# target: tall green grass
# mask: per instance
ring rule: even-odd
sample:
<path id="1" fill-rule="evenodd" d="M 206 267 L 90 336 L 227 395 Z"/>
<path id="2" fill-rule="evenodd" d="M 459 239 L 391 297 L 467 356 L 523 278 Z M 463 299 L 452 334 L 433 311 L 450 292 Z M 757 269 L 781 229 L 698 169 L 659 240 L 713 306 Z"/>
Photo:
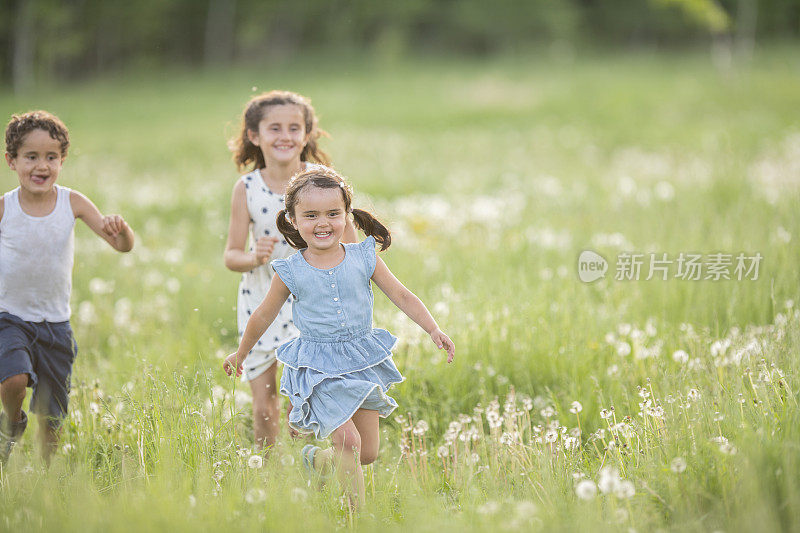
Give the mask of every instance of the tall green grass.
<path id="1" fill-rule="evenodd" d="M 577 59 L 565 65 L 534 57 L 474 61 L 438 59 L 390 64 L 319 61 L 198 73 L 147 73 L 62 87 L 43 87 L 26 96 L 0 95 L 0 115 L 41 107 L 58 114 L 70 127 L 73 145 L 59 182 L 88 194 L 104 212 L 121 212 L 137 231 L 136 249 L 125 257 L 115 253 L 78 223 L 72 319 L 80 349 L 73 375 L 74 392 L 60 450 L 48 471 L 40 466 L 29 430 L 1 478 L 0 527 L 7 529 L 323 529 L 352 524 L 369 529 L 640 529 L 700 530 L 797 529 L 800 503 L 797 479 L 798 316 L 791 302 L 798 298 L 800 127 L 800 72 L 794 48 L 764 50 L 749 64 L 719 70 L 706 54 L 631 54 Z M 427 338 L 380 295 L 376 296 L 375 322 L 401 337 L 394 357 L 407 380 L 393 390 L 403 421 L 392 417 L 382 424 L 382 455 L 367 473 L 367 506 L 356 518 L 348 515 L 335 485 L 319 489 L 305 479 L 296 454 L 301 445 L 285 436 L 260 469 L 247 467 L 252 445 L 247 386 L 223 376 L 220 358 L 235 347 L 235 294 L 238 276 L 221 265 L 231 190 L 237 175 L 224 145 L 254 89 L 289 88 L 312 97 L 336 167 L 352 180 L 359 204 L 375 211 L 395 233 L 395 243 L 383 256 L 395 274 L 425 301 L 457 345 L 456 363 L 448 366 Z M 649 253 L 762 253 L 761 274 L 753 281 L 614 281 L 614 259 L 623 251 Z M 588 285 L 577 280 L 577 256 L 592 248 L 612 262 L 606 278 Z M 614 484 L 609 465 L 634 486 L 634 495 L 604 493 L 583 501 L 575 491 L 581 479 Z M 465 440 L 446 445 L 446 432 L 459 414 L 473 416 L 481 404 L 480 422 L 461 420 L 479 436 L 467 453 Z M 638 386 L 646 387 L 665 414 L 640 416 Z M 615 407 L 617 441 L 600 411 Z M 486 417 L 497 397 L 500 426 L 491 428 Z M 557 441 L 537 443 L 558 419 Z M 0 173 L 3 191 L 15 187 L 15 175 Z M 513 388 L 516 408 L 499 409 Z M 581 421 L 577 442 L 564 440 Z M 578 417 L 568 410 L 574 400 L 583 404 Z M 672 469 L 676 457 L 687 465 L 681 473 Z"/>

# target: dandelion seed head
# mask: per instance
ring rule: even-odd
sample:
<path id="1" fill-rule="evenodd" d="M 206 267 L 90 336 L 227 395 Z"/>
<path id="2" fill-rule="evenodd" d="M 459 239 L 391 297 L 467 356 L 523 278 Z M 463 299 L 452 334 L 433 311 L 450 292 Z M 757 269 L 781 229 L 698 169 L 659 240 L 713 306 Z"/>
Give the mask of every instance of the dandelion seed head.
<path id="1" fill-rule="evenodd" d="M 675 457 L 671 462 L 670 467 L 673 473 L 681 473 L 686 470 L 687 464 L 685 460 L 681 457 Z"/>
<path id="2" fill-rule="evenodd" d="M 291 500 L 295 503 L 303 502 L 307 500 L 309 494 L 302 488 L 298 487 L 294 487 L 291 492 Z"/>
<path id="3" fill-rule="evenodd" d="M 570 408 L 570 412 L 574 414 L 580 413 L 582 411 L 582 407 L 581 403 L 577 401 L 573 401 L 571 404 Z"/>
<path id="4" fill-rule="evenodd" d="M 266 492 L 262 489 L 258 488 L 254 488 L 248 490 L 245 494 L 245 501 L 250 504 L 260 503 L 266 499 Z"/>
<path id="5" fill-rule="evenodd" d="M 616 486 L 614 490 L 614 495 L 618 498 L 622 499 L 626 499 L 630 498 L 635 495 L 635 487 L 633 483 L 629 480 L 621 480 Z"/>
<path id="6" fill-rule="evenodd" d="M 734 446 L 726 442 L 727 443 L 720 444 L 719 449 L 721 452 L 727 455 L 734 455 L 738 453 L 738 449 Z"/>
<path id="7" fill-rule="evenodd" d="M 251 455 L 247 463 L 248 467 L 252 469 L 260 469 L 263 465 L 263 458 L 259 455 Z"/>
<path id="8" fill-rule="evenodd" d="M 477 511 L 481 514 L 488 515 L 493 515 L 497 513 L 500 509 L 500 503 L 491 500 L 478 507 Z"/>
<path id="9" fill-rule="evenodd" d="M 577 483 L 575 487 L 575 492 L 578 497 L 582 500 L 586 501 L 594 499 L 596 497 L 598 488 L 596 484 L 591 480 L 587 479 L 583 479 Z"/>

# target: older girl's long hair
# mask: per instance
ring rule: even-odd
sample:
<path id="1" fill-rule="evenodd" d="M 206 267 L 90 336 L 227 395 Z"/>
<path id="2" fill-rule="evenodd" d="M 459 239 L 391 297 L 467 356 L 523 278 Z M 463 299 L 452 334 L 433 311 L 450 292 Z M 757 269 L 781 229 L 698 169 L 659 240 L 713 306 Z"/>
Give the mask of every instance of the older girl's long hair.
<path id="1" fill-rule="evenodd" d="M 284 105 L 296 105 L 301 108 L 304 119 L 305 131 L 309 139 L 300 156 L 301 161 L 309 161 L 327 165 L 331 164 L 328 156 L 318 145 L 318 140 L 322 135 L 327 136 L 326 132 L 318 127 L 318 121 L 310 100 L 296 93 L 275 90 L 253 97 L 247 104 L 243 113 L 240 133 L 229 140 L 228 145 L 233 154 L 233 159 L 239 171 L 265 168 L 266 163 L 261 149 L 249 140 L 248 131 L 258 131 L 260 122 L 266 115 L 271 106 Z"/>
<path id="2" fill-rule="evenodd" d="M 338 189 L 342 192 L 346 213 L 352 212 L 355 226 L 362 230 L 366 235 L 374 237 L 381 246 L 381 251 L 385 250 L 391 245 L 391 236 L 389 230 L 369 212 L 359 209 L 352 209 L 352 191 L 350 187 L 339 174 L 330 169 L 310 169 L 297 174 L 292 180 L 287 188 L 285 195 L 285 209 L 280 211 L 277 215 L 277 227 L 291 246 L 297 249 L 306 248 L 307 244 L 301 236 L 299 232 L 288 219 L 295 220 L 295 209 L 301 192 L 307 188 L 314 187 L 325 189 Z"/>

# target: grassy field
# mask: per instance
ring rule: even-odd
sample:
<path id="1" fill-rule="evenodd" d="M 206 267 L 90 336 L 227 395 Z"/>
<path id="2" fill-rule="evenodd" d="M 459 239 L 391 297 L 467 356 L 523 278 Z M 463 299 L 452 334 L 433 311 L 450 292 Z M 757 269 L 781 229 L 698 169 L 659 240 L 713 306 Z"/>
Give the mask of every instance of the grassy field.
<path id="1" fill-rule="evenodd" d="M 104 212 L 121 212 L 138 233 L 134 252 L 119 256 L 81 225 L 77 227 L 72 320 L 80 348 L 73 376 L 74 392 L 60 450 L 48 471 L 39 464 L 29 430 L 0 479 L 0 530 L 320 530 L 353 525 L 362 530 L 654 530 L 699 531 L 800 530 L 800 417 L 798 413 L 800 322 L 797 257 L 800 252 L 800 58 L 796 46 L 759 52 L 750 64 L 718 68 L 707 53 L 663 55 L 641 52 L 555 62 L 541 57 L 385 63 L 315 59 L 304 63 L 202 73 L 137 74 L 65 87 L 49 86 L 19 98 L 0 92 L 0 116 L 39 107 L 57 113 L 71 128 L 72 148 L 59 182 L 88 194 Z M 335 167 L 352 180 L 359 205 L 376 211 L 391 227 L 396 241 L 383 257 L 396 275 L 422 298 L 457 345 L 456 362 L 448 366 L 419 329 L 376 293 L 375 323 L 401 337 L 394 358 L 407 380 L 392 391 L 401 408 L 382 424 L 382 454 L 367 474 L 367 507 L 354 518 L 343 508 L 335 485 L 319 489 L 304 478 L 297 452 L 303 443 L 284 438 L 260 468 L 249 468 L 252 444 L 248 387 L 223 375 L 221 358 L 236 347 L 235 292 L 239 277 L 221 264 L 230 198 L 237 174 L 225 147 L 252 92 L 275 88 L 292 89 L 313 98 Z M 676 279 L 679 254 L 732 254 L 731 280 Z M 606 278 L 587 284 L 578 279 L 577 258 L 582 250 L 594 250 L 610 262 Z M 641 280 L 615 280 L 618 253 L 645 253 Z M 761 255 L 758 279 L 735 279 L 735 257 Z M 666 280 L 647 278 L 650 252 L 673 260 Z M 2 191 L 15 187 L 15 174 L 0 172 Z"/>

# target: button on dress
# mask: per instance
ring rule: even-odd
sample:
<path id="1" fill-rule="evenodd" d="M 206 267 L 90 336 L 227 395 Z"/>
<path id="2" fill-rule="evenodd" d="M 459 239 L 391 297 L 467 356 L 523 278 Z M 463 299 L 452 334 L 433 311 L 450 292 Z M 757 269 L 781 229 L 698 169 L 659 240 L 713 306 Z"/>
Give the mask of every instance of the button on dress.
<path id="1" fill-rule="evenodd" d="M 392 385 L 404 379 L 394 364 L 391 351 L 397 339 L 385 329 L 372 328 L 373 293 L 369 282 L 376 266 L 375 238 L 368 237 L 360 243 L 344 244 L 345 256 L 340 265 L 322 270 L 309 264 L 299 251 L 288 258 L 271 261 L 272 267 L 292 294 L 292 315 L 294 323 L 301 335 L 277 348 L 277 357 L 284 365 L 280 386 L 281 393 L 289 397 L 293 407 L 289 419 L 290 426 L 301 432 L 312 433 L 321 441 L 343 424 L 360 408 L 375 410 L 385 419 L 397 406 L 396 401 L 385 394 Z"/>

